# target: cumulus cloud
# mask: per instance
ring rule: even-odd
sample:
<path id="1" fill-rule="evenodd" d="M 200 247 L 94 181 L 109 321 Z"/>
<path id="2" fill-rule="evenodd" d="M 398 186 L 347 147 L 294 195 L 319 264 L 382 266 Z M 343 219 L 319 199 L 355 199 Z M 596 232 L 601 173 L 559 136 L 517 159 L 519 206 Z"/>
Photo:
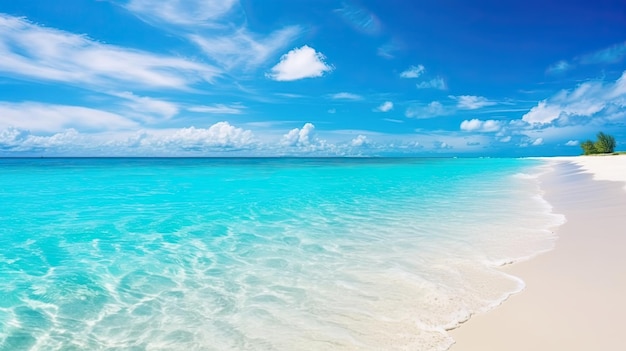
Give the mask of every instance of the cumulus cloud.
<path id="1" fill-rule="evenodd" d="M 366 136 L 362 135 L 359 135 L 351 141 L 351 145 L 354 147 L 360 147 L 366 145 L 368 142 L 368 140 Z"/>
<path id="2" fill-rule="evenodd" d="M 490 101 L 486 98 L 481 96 L 462 95 L 460 96 L 449 96 L 458 101 L 457 106 L 459 109 L 470 110 L 479 109 L 483 107 L 495 105 L 497 102 Z"/>
<path id="3" fill-rule="evenodd" d="M 417 89 L 431 89 L 446 90 L 447 86 L 443 78 L 439 77 L 437 77 L 428 81 L 424 81 L 416 84 Z"/>
<path id="4" fill-rule="evenodd" d="M 332 67 L 326 64 L 325 60 L 325 56 L 306 45 L 299 48 L 294 49 L 282 56 L 279 63 L 275 65 L 267 75 L 271 79 L 279 81 L 290 81 L 308 78 L 320 77 L 326 72 L 332 71 Z"/>
<path id="5" fill-rule="evenodd" d="M 502 122 L 495 120 L 483 120 L 474 119 L 470 120 L 463 120 L 460 126 L 460 129 L 466 131 L 489 132 L 495 132 L 499 131 L 502 127 Z"/>
<path id="6" fill-rule="evenodd" d="M 538 138 L 534 140 L 531 144 L 532 146 L 536 146 L 543 145 L 544 141 L 543 138 Z"/>
<path id="7" fill-rule="evenodd" d="M 307 146 L 311 145 L 313 140 L 315 127 L 312 123 L 306 123 L 301 129 L 297 128 L 292 129 L 288 133 L 283 136 L 282 143 L 283 145 L 292 146 Z"/>
<path id="8" fill-rule="evenodd" d="M 227 149 L 237 149 L 244 148 L 253 143 L 253 135 L 251 131 L 235 127 L 224 121 L 213 124 L 207 129 L 191 127 L 177 130 L 170 136 L 164 138 L 164 143 L 169 146 L 175 146 L 182 149 L 187 149 L 191 150 L 212 148 Z"/>
<path id="9" fill-rule="evenodd" d="M 218 68 L 178 57 L 161 55 L 104 44 L 90 40 L 86 37 L 35 25 L 21 18 L 0 14 L 0 71 L 11 76 L 59 82 L 83 86 L 115 89 L 133 87 L 140 87 L 186 89 L 197 82 L 212 82 L 221 72 Z"/>
<path id="10" fill-rule="evenodd" d="M 411 66 L 407 69 L 404 71 L 400 73 L 400 77 L 405 78 L 417 78 L 423 74 L 425 70 L 424 66 L 420 64 L 421 65 L 415 66 Z"/>
<path id="11" fill-rule="evenodd" d="M 553 97 L 541 101 L 522 117 L 523 121 L 537 127 L 548 125 L 556 123 L 560 125 L 585 124 L 594 119 L 599 119 L 605 122 L 610 122 L 624 118 L 626 111 L 626 70 L 614 83 L 604 83 L 600 81 L 594 81 L 582 83 L 575 90 L 562 90 Z"/>
<path id="12" fill-rule="evenodd" d="M 385 101 L 384 103 L 377 107 L 374 111 L 377 112 L 388 112 L 392 110 L 394 106 L 393 102 L 389 101 Z"/>
<path id="13" fill-rule="evenodd" d="M 331 95 L 330 97 L 335 100 L 349 100 L 356 101 L 363 100 L 363 97 L 360 95 L 347 92 L 341 92 Z"/>
<path id="14" fill-rule="evenodd" d="M 577 140 L 570 140 L 564 145 L 569 146 L 577 146 L 579 145 L 579 141 Z"/>
<path id="15" fill-rule="evenodd" d="M 182 155 L 200 152 L 214 152 L 250 150 L 258 146 L 251 131 L 235 127 L 226 122 L 218 122 L 207 128 L 194 128 L 140 130 L 132 133 L 124 132 L 111 133 L 107 132 L 81 133 L 72 128 L 64 131 L 51 134 L 35 134 L 30 131 L 11 127 L 0 131 L 0 152 L 6 153 L 25 152 L 45 153 L 57 155 L 117 156 L 122 155 Z"/>
<path id="16" fill-rule="evenodd" d="M 34 135 L 27 131 L 11 127 L 0 131 L 0 151 L 22 152 L 27 151 L 39 151 L 51 148 L 58 148 L 67 149 L 72 145 L 83 142 L 83 139 L 75 129 L 69 129 L 65 131 L 46 136 L 42 136 Z"/>

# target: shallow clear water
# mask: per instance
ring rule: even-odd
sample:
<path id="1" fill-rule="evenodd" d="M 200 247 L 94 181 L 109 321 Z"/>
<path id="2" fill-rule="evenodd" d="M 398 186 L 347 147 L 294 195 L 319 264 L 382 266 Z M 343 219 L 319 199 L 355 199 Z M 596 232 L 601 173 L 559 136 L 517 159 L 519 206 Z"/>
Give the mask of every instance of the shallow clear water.
<path id="1" fill-rule="evenodd" d="M 0 159 L 0 350 L 353 350 L 382 349 L 444 350 L 452 343 L 445 331 L 472 314 L 491 307 L 522 287 L 522 281 L 499 272 L 495 267 L 551 248 L 554 239 L 549 229 L 562 221 L 541 199 L 536 174 L 540 171 L 541 161 L 521 159 Z"/>

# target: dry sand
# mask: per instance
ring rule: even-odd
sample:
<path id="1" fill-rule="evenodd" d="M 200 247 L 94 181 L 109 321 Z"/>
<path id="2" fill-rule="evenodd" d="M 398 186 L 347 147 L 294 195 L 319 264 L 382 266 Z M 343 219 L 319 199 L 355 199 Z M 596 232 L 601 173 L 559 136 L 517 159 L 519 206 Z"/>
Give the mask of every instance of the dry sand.
<path id="1" fill-rule="evenodd" d="M 457 343 L 451 347 L 451 351 L 488 351 L 595 350 L 626 350 L 626 239 L 626 156 L 551 158 L 555 165 L 554 171 L 542 178 L 542 186 L 547 201 L 553 205 L 553 212 L 566 215 L 567 223 L 557 228 L 558 240 L 554 250 L 527 261 L 503 267 L 506 272 L 522 278 L 526 284 L 526 290 L 511 297 L 500 306 L 489 312 L 475 316 L 451 333 Z"/>

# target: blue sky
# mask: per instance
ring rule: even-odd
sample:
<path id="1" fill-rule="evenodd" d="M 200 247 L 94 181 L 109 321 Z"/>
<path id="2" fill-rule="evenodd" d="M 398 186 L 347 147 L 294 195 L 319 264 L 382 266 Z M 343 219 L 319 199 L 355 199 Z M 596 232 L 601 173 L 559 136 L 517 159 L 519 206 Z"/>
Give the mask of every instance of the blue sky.
<path id="1" fill-rule="evenodd" d="M 626 149 L 626 4 L 621 0 L 550 2 L 543 1 L 447 0 L 404 1 L 248 0 L 25 0 L 0 2 L 0 156 L 269 156 L 286 155 L 319 156 L 369 155 L 382 156 L 505 156 L 572 155 L 580 153 L 579 143 L 601 131 L 616 136 L 619 149 Z"/>

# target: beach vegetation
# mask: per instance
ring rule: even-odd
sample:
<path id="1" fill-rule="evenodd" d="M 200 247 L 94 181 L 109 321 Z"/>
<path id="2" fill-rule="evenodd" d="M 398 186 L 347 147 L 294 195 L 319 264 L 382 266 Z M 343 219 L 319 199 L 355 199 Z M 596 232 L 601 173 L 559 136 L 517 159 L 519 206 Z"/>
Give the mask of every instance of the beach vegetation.
<path id="1" fill-rule="evenodd" d="M 596 151 L 594 142 L 590 140 L 587 140 L 579 145 L 581 146 L 584 155 L 596 154 L 598 152 Z"/>
<path id="2" fill-rule="evenodd" d="M 613 136 L 606 134 L 602 132 L 599 132 L 596 137 L 596 141 L 587 140 L 580 144 L 584 155 L 601 154 L 606 154 L 613 153 L 615 149 L 616 143 L 615 139 Z"/>
<path id="3" fill-rule="evenodd" d="M 616 144 L 615 138 L 613 136 L 606 134 L 600 131 L 597 135 L 597 140 L 595 143 L 595 147 L 598 153 L 610 153 L 614 152 L 614 151 Z"/>

